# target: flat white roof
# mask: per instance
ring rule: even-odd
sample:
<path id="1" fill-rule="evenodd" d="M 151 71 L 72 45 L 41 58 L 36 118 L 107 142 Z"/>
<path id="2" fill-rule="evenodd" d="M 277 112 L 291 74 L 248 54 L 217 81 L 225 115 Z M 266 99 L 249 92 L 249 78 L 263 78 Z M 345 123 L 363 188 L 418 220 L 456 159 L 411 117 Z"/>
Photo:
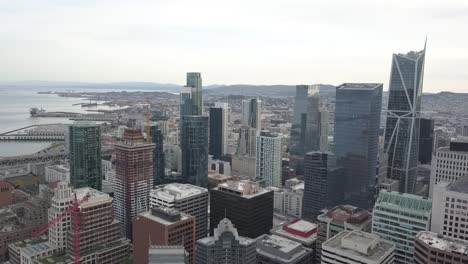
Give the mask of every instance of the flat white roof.
<path id="1" fill-rule="evenodd" d="M 172 184 L 162 185 L 157 186 L 152 190 L 150 195 L 154 197 L 154 196 L 163 198 L 166 200 L 175 200 L 182 199 L 193 196 L 198 195 L 202 193 L 208 193 L 208 189 L 200 187 L 194 185 L 186 184 L 174 183 L 170 183 Z"/>
<path id="2" fill-rule="evenodd" d="M 300 220 L 288 226 L 290 228 L 303 232 L 308 232 L 316 228 L 317 228 L 317 224 L 312 223 L 304 220 Z"/>

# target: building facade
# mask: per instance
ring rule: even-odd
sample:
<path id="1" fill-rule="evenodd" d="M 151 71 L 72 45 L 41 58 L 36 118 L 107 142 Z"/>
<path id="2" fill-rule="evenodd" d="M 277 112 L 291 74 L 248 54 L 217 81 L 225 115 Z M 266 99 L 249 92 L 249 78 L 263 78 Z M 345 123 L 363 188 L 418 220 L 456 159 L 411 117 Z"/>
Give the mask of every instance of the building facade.
<path id="1" fill-rule="evenodd" d="M 170 184 L 156 186 L 150 193 L 150 207 L 158 206 L 172 208 L 192 216 L 196 217 L 196 240 L 206 237 L 208 232 L 208 189 L 188 184 L 172 183 Z"/>
<path id="2" fill-rule="evenodd" d="M 425 56 L 425 46 L 422 51 L 416 52 L 412 51 L 406 54 L 393 54 L 390 80 L 389 84 L 388 107 L 386 118 L 386 124 L 384 136 L 385 140 L 384 149 L 387 154 L 388 160 L 388 166 L 387 177 L 398 180 L 400 184 L 399 192 L 412 193 L 416 182 L 417 167 L 419 154 L 418 150 L 419 144 L 419 124 L 423 83 Z"/>
<path id="3" fill-rule="evenodd" d="M 191 115 L 197 115 L 201 116 L 203 113 L 203 107 L 202 86 L 202 82 L 201 73 L 197 72 L 188 72 L 186 77 L 186 87 L 191 87 L 191 97 L 192 111 Z"/>
<path id="4" fill-rule="evenodd" d="M 281 150 L 282 142 L 281 137 L 275 134 L 271 133 L 267 131 L 261 131 L 260 135 L 257 138 L 256 149 L 256 178 L 260 179 L 265 181 L 265 185 L 267 186 L 282 187 L 281 176 L 282 153 Z"/>
<path id="5" fill-rule="evenodd" d="M 182 175 L 184 182 L 196 185 L 202 187 L 207 187 L 208 175 L 208 117 L 204 116 L 183 116 L 182 119 L 181 141 L 182 163 Z"/>
<path id="6" fill-rule="evenodd" d="M 128 139 L 115 145 L 115 152 L 116 158 L 115 162 L 116 170 L 116 175 L 114 181 L 114 206 L 116 218 L 120 221 L 123 226 L 123 232 L 128 238 L 132 238 L 132 224 L 133 220 L 138 214 L 149 210 L 149 194 L 153 184 L 153 156 L 154 144 L 146 144 L 142 142 L 137 135 L 140 132 L 136 130 L 126 130 L 124 134 Z M 131 134 L 136 134 L 132 137 Z M 131 138 L 136 138 L 133 141 Z"/>
<path id="7" fill-rule="evenodd" d="M 316 151 L 307 153 L 304 158 L 304 190 L 302 214 L 303 218 L 314 221 L 316 216 L 320 213 L 321 210 L 335 206 L 341 203 L 343 199 L 342 169 L 336 166 L 335 156 L 332 153 Z"/>
<path id="8" fill-rule="evenodd" d="M 184 246 L 185 250 L 189 255 L 189 263 L 194 264 L 195 230 L 195 217 L 182 213 L 172 208 L 158 207 L 152 207 L 151 210 L 140 214 L 135 219 L 133 227 L 133 248 L 134 264 L 148 264 L 150 246 L 155 245 L 175 246 L 182 245 Z"/>
<path id="9" fill-rule="evenodd" d="M 433 190 L 438 183 L 445 182 L 455 182 L 461 177 L 468 175 L 468 142 L 460 140 L 451 141 L 449 147 L 444 147 L 438 148 L 434 154 L 432 163 L 431 164 L 431 170 L 429 192 L 430 197 L 432 197 Z"/>
<path id="10" fill-rule="evenodd" d="M 336 87 L 335 120 L 334 132 L 335 152 L 337 161 L 343 168 L 345 182 L 344 183 L 344 193 L 345 203 L 367 209 L 372 208 L 374 198 L 376 178 L 377 159 L 379 146 L 379 135 L 382 99 L 382 90 L 383 84 L 373 83 L 346 83 Z"/>
<path id="11" fill-rule="evenodd" d="M 429 118 L 420 118 L 419 145 L 419 162 L 422 164 L 429 164 L 431 163 L 433 147 L 434 145 L 434 120 Z"/>
<path id="12" fill-rule="evenodd" d="M 432 201 L 429 199 L 414 195 L 405 193 L 393 192 L 389 192 L 385 190 L 381 190 L 374 206 L 372 224 L 372 233 L 377 235 L 384 239 L 393 242 L 396 246 L 395 263 L 413 263 L 414 255 L 414 244 L 415 238 L 418 232 L 428 230 L 430 226 L 430 221 Z"/>
<path id="13" fill-rule="evenodd" d="M 228 117 L 229 111 L 227 103 L 222 103 L 216 102 L 215 107 L 209 108 L 209 154 L 213 156 L 213 159 L 219 159 L 226 153 L 227 149 L 227 132 Z"/>
<path id="14" fill-rule="evenodd" d="M 196 264 L 256 264 L 256 240 L 240 236 L 239 237 L 237 230 L 229 219 L 225 218 L 219 222 L 218 226 L 214 230 L 214 235 L 212 236 L 201 239 L 196 242 Z"/>
<path id="15" fill-rule="evenodd" d="M 446 182 L 442 182 L 436 185 L 433 192 L 431 222 L 431 231 L 442 235 L 463 240 L 468 241 L 468 175 L 462 177 L 453 183 Z"/>
<path id="16" fill-rule="evenodd" d="M 251 238 L 255 238 L 263 234 L 269 233 L 273 223 L 273 192 L 261 188 L 258 183 L 245 180 L 239 181 L 227 181 L 210 190 L 210 223 L 218 223 L 225 218 L 230 219 L 238 231 L 239 235 Z M 210 227 L 210 234 L 213 234 L 215 225 L 213 224 Z"/>
<path id="17" fill-rule="evenodd" d="M 257 131 L 257 133 L 259 133 L 261 129 L 261 112 L 262 106 L 261 108 L 262 101 L 258 99 L 254 98 L 253 99 L 247 100 L 242 101 L 242 124 L 251 128 L 255 128 Z"/>
<path id="18" fill-rule="evenodd" d="M 74 188 L 86 187 L 90 187 L 98 190 L 102 190 L 101 159 L 101 143 L 100 138 L 101 134 L 99 126 L 93 123 L 81 122 L 75 122 L 73 125 L 69 126 L 68 135 L 68 146 L 70 158 L 69 157 L 70 169 L 70 182 Z"/>
<path id="19" fill-rule="evenodd" d="M 153 143 L 155 147 L 153 151 L 153 183 L 155 185 L 164 183 L 165 177 L 165 166 L 164 143 L 164 136 L 159 126 L 151 126 L 150 129 L 151 143 Z"/>

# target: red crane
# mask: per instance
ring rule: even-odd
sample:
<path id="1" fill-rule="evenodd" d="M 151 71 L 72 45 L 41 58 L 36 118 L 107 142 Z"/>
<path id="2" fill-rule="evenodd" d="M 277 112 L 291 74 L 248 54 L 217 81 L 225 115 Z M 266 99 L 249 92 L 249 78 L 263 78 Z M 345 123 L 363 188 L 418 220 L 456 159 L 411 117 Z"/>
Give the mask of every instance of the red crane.
<path id="1" fill-rule="evenodd" d="M 75 264 L 80 264 L 80 218 L 79 207 L 82 203 L 87 201 L 90 196 L 91 195 L 87 194 L 80 200 L 77 199 L 77 195 L 75 192 L 74 195 L 73 204 L 66 210 L 62 212 L 56 217 L 52 219 L 46 224 L 33 233 L 32 237 L 34 238 L 39 236 L 49 229 L 53 225 L 62 219 L 70 213 L 72 217 L 73 233 L 73 245 L 75 261 Z"/>

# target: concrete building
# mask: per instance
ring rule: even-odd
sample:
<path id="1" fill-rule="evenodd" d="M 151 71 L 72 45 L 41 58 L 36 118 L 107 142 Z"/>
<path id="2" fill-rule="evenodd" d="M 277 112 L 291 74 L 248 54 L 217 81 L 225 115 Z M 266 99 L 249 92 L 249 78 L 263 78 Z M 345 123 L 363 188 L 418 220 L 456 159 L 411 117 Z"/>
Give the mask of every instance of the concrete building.
<path id="1" fill-rule="evenodd" d="M 138 214 L 149 210 L 149 194 L 153 184 L 153 154 L 154 144 L 146 144 L 142 142 L 142 136 L 140 131 L 127 129 L 124 134 L 125 141 L 115 145 L 115 150 L 116 158 L 115 162 L 116 168 L 116 176 L 114 180 L 114 202 L 115 216 L 123 226 L 123 231 L 127 238 L 132 238 L 132 221 Z"/>
<path id="2" fill-rule="evenodd" d="M 256 240 L 240 236 L 239 237 L 237 230 L 229 219 L 225 218 L 219 222 L 218 226 L 214 230 L 214 235 L 212 236 L 201 239 L 196 242 L 196 264 L 256 264 Z"/>
<path id="3" fill-rule="evenodd" d="M 256 143 L 258 131 L 256 128 L 249 127 L 244 125 L 239 128 L 239 139 L 237 148 L 236 153 L 237 156 L 246 157 L 255 157 L 256 155 Z"/>
<path id="4" fill-rule="evenodd" d="M 280 236 L 274 235 L 261 235 L 257 240 L 257 264 L 308 264 L 313 261 L 312 254 L 312 250 L 303 246 L 299 243 Z"/>
<path id="5" fill-rule="evenodd" d="M 292 216 L 299 218 L 303 217 L 302 216 L 303 198 L 304 192 L 304 181 L 293 178 L 285 181 L 285 185 L 283 188 L 269 187 L 266 188 L 274 192 L 274 206 L 275 212 L 285 215 Z"/>
<path id="6" fill-rule="evenodd" d="M 74 188 L 86 187 L 90 187 L 98 190 L 102 190 L 101 159 L 101 142 L 100 138 L 101 134 L 100 127 L 94 123 L 82 122 L 75 122 L 73 125 L 69 126 L 68 134 L 70 173 L 70 182 Z"/>
<path id="7" fill-rule="evenodd" d="M 458 180 L 452 183 L 446 182 L 441 182 L 435 186 L 432 200 L 431 231 L 449 237 L 456 238 L 468 241 L 468 181 L 468 175 L 458 179 Z"/>
<path id="8" fill-rule="evenodd" d="M 381 190 L 374 206 L 372 224 L 372 233 L 392 242 L 396 244 L 395 263 L 413 263 L 414 245 L 415 238 L 418 232 L 427 230 L 429 229 L 432 203 L 431 199 L 425 198 L 411 194 L 395 192 L 389 192 L 385 190 Z"/>
<path id="9" fill-rule="evenodd" d="M 150 246 L 155 245 L 165 245 L 169 246 L 178 245 L 183 245 L 189 256 L 189 263 L 194 263 L 195 231 L 195 217 L 180 212 L 172 208 L 158 207 L 152 207 L 151 210 L 140 214 L 135 219 L 133 227 L 133 234 L 134 264 L 144 264 L 148 263 Z"/>
<path id="10" fill-rule="evenodd" d="M 379 146 L 378 144 L 382 103 L 382 94 L 383 84 L 375 83 L 346 83 L 336 87 L 336 93 L 334 135 L 335 151 L 337 162 L 343 168 L 344 186 L 344 203 L 367 209 L 372 208 L 373 204 L 375 188 L 377 159 Z"/>
<path id="11" fill-rule="evenodd" d="M 316 262 L 321 263 L 322 244 L 329 239 L 344 230 L 370 232 L 372 221 L 372 215 L 366 210 L 349 205 L 339 205 L 327 211 L 325 211 L 317 217 L 318 229 L 316 251 Z"/>
<path id="12" fill-rule="evenodd" d="M 441 182 L 454 182 L 463 176 L 468 175 L 468 141 L 460 139 L 451 141 L 449 147 L 442 147 L 437 149 L 432 159 L 431 166 L 431 171 L 429 193 L 430 197 L 432 197 L 434 186 Z"/>
<path id="13" fill-rule="evenodd" d="M 254 157 L 242 156 L 237 156 L 237 155 L 232 157 L 232 176 L 246 176 L 250 179 L 255 179 L 256 171 L 256 158 Z"/>
<path id="14" fill-rule="evenodd" d="M 415 243 L 414 264 L 433 264 L 444 263 L 457 264 L 468 263 L 468 243 L 466 240 L 456 239 L 427 231 L 420 231 L 416 237 Z"/>
<path id="15" fill-rule="evenodd" d="M 59 249 L 49 242 L 46 236 L 41 236 L 36 238 L 30 238 L 14 243 L 10 244 L 8 248 L 10 256 L 10 260 L 9 263 L 14 264 L 30 264 L 37 263 L 36 261 L 39 259 L 50 256 L 54 254 L 60 253 Z"/>
<path id="16" fill-rule="evenodd" d="M 265 181 L 265 186 L 282 187 L 281 174 L 281 166 L 282 162 L 281 149 L 281 137 L 268 131 L 261 131 L 259 136 L 257 137 L 256 164 L 256 179 L 260 179 Z"/>
<path id="17" fill-rule="evenodd" d="M 171 183 L 173 184 L 169 184 L 156 186 L 150 193 L 150 207 L 159 206 L 175 209 L 179 211 L 195 217 L 196 219 L 196 239 L 198 240 L 207 236 L 208 228 L 208 189 L 188 184 Z"/>
<path id="18" fill-rule="evenodd" d="M 191 116 L 182 116 L 181 141 L 182 165 L 182 175 L 184 182 L 207 188 L 208 158 L 208 135 L 209 125 L 207 116 L 197 116 L 193 115 Z"/>
<path id="19" fill-rule="evenodd" d="M 181 149 L 179 145 L 171 144 L 166 143 L 168 144 L 164 144 L 165 167 L 169 172 L 177 172 L 181 173 L 182 171 L 182 156 Z"/>
<path id="20" fill-rule="evenodd" d="M 103 179 L 102 180 L 102 190 L 104 193 L 113 194 L 114 190 L 114 181 L 116 174 L 115 164 L 110 160 L 103 159 L 101 163 Z"/>
<path id="21" fill-rule="evenodd" d="M 51 199 L 51 205 L 48 211 L 48 217 L 49 221 L 57 217 L 64 211 L 68 210 L 73 203 L 72 189 L 64 182 L 59 182 L 54 190 L 54 195 Z M 54 245 L 58 250 L 63 251 L 67 248 L 68 231 L 72 230 L 72 223 L 70 217 L 66 217 L 60 221 L 56 222 L 49 227 L 48 235 L 50 244 Z"/>
<path id="22" fill-rule="evenodd" d="M 326 241 L 322 246 L 322 264 L 335 263 L 360 264 L 394 264 L 395 245 L 388 241 L 383 240 L 376 235 L 360 231 L 343 231 Z"/>
<path id="23" fill-rule="evenodd" d="M 61 181 L 69 184 L 70 182 L 70 167 L 62 164 L 63 165 L 58 165 L 46 166 L 45 169 L 45 178 L 46 182 L 50 183 L 53 182 Z"/>
<path id="24" fill-rule="evenodd" d="M 416 180 L 416 176 L 419 154 L 419 122 L 421 107 L 421 99 L 423 84 L 425 57 L 425 48 L 420 52 L 411 51 L 406 54 L 393 54 L 390 79 L 386 119 L 386 125 L 384 135 L 385 139 L 384 150 L 388 158 L 388 170 L 387 174 L 388 178 L 399 180 L 400 186 L 399 191 L 406 193 L 413 193 Z"/>
<path id="25" fill-rule="evenodd" d="M 258 183 L 246 180 L 239 181 L 227 181 L 210 190 L 210 223 L 218 223 L 225 218 L 230 219 L 238 231 L 239 235 L 251 238 L 255 238 L 261 235 L 269 232 L 273 224 L 273 192 L 261 188 Z M 213 234 L 215 225 L 211 224 L 210 229 L 210 234 Z"/>
<path id="26" fill-rule="evenodd" d="M 302 245 L 315 251 L 317 236 L 318 229 L 318 225 L 314 223 L 303 220 L 298 219 L 275 228 L 271 230 L 271 233 L 291 240 L 302 244 Z"/>
<path id="27" fill-rule="evenodd" d="M 189 257 L 183 246 L 151 246 L 149 250 L 149 257 L 148 264 L 189 264 Z"/>
<path id="28" fill-rule="evenodd" d="M 214 159 L 210 156 L 208 163 L 208 169 L 211 171 L 213 171 L 226 176 L 230 176 L 232 174 L 231 170 L 231 166 L 230 162 L 221 160 L 218 160 Z"/>
<path id="29" fill-rule="evenodd" d="M 302 218 L 308 219 L 314 221 L 315 219 L 322 209 L 330 208 L 342 203 L 343 198 L 343 193 L 342 168 L 336 166 L 336 161 L 335 157 L 332 153 L 315 151 L 306 154 L 304 158 L 304 190 L 302 214 Z"/>
<path id="30" fill-rule="evenodd" d="M 14 203 L 14 189 L 13 185 L 12 185 L 6 181 L 2 181 L 4 180 L 0 181 L 0 208 L 10 205 Z"/>

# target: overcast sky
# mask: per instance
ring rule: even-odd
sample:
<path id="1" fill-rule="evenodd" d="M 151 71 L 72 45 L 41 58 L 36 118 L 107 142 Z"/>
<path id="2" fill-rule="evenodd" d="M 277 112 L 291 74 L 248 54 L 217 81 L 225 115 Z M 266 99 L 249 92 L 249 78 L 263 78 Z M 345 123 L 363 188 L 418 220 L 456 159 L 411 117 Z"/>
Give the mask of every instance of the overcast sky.
<path id="1" fill-rule="evenodd" d="M 277 84 L 365 82 L 383 82 L 387 90 L 392 53 L 423 49 L 425 36 L 428 35 L 424 88 L 425 92 L 449 91 L 468 92 L 468 0 L 211 0 L 169 0 L 133 1 L 65 0 L 0 0 L 0 81 L 35 80 L 104 82 L 127 81 L 144 81 L 184 84 L 186 71 L 202 71 L 204 84 Z"/>

